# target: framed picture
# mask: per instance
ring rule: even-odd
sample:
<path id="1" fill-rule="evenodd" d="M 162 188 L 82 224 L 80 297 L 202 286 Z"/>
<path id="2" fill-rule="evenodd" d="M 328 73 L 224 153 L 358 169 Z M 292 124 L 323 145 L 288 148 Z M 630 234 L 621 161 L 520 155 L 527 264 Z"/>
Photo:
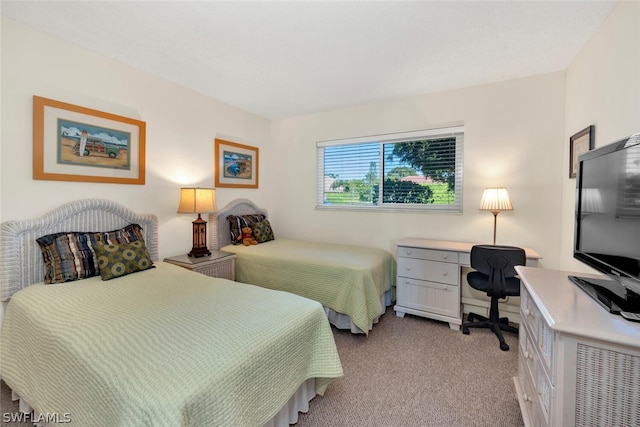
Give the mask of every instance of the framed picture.
<path id="1" fill-rule="evenodd" d="M 145 144 L 146 126 L 145 122 L 45 98 L 33 96 L 33 179 L 46 180 L 128 184 L 145 184 Z"/>
<path id="2" fill-rule="evenodd" d="M 570 159 L 569 178 L 575 178 L 577 172 L 578 156 L 591 150 L 594 148 L 594 126 L 591 125 L 570 137 Z"/>
<path id="3" fill-rule="evenodd" d="M 244 188 L 258 188 L 259 180 L 258 172 L 259 162 L 259 148 L 240 144 L 215 138 L 215 187 L 221 187 Z"/>

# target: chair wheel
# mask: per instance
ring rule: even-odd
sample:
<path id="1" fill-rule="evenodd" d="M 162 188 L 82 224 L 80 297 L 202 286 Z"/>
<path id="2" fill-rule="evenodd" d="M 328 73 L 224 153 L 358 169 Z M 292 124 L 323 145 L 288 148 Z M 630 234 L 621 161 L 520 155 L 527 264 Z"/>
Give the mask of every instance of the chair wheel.
<path id="1" fill-rule="evenodd" d="M 509 349 L 509 348 L 508 344 L 504 343 L 500 343 L 500 349 L 503 351 L 508 351 Z"/>
<path id="2" fill-rule="evenodd" d="M 462 329 L 462 333 L 466 335 L 469 335 L 469 329 L 468 327 L 464 327 L 463 325 Z"/>

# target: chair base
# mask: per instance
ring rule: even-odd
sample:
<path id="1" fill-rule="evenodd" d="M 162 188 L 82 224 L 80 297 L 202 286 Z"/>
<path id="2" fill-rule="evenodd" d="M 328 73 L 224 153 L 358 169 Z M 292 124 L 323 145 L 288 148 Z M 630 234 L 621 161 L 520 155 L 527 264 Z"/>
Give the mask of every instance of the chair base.
<path id="1" fill-rule="evenodd" d="M 468 322 L 462 325 L 462 333 L 467 335 L 470 333 L 469 328 L 488 328 L 492 330 L 497 337 L 500 343 L 500 349 L 504 351 L 508 351 L 509 347 L 504 338 L 502 331 L 504 331 L 518 334 L 518 329 L 510 325 L 507 317 L 503 317 L 496 320 L 492 320 L 484 316 L 474 313 L 469 313 L 467 318 Z M 474 322 L 477 318 L 478 322 Z"/>

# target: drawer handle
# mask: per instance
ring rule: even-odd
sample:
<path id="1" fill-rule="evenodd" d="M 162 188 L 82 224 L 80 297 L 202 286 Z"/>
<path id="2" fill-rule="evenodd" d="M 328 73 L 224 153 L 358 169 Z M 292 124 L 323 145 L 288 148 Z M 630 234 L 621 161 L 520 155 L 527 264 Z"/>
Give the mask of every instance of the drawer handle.
<path id="1" fill-rule="evenodd" d="M 523 355 L 525 359 L 529 359 L 533 360 L 533 356 L 530 352 L 526 351 L 525 351 Z"/>
<path id="2" fill-rule="evenodd" d="M 411 251 L 407 251 L 406 253 L 407 255 L 411 255 L 413 253 Z"/>
<path id="3" fill-rule="evenodd" d="M 443 272 L 443 276 L 447 276 L 449 274 L 446 272 L 447 271 Z"/>
<path id="4" fill-rule="evenodd" d="M 523 395 L 523 399 L 526 403 L 527 402 L 531 403 L 532 402 L 532 398 L 528 395 L 526 393 Z"/>
<path id="5" fill-rule="evenodd" d="M 525 315 L 528 316 L 532 316 L 532 314 L 531 310 L 529 310 L 528 308 L 524 310 Z"/>
<path id="6" fill-rule="evenodd" d="M 406 267 L 407 272 L 408 271 L 411 271 L 411 267 Z"/>
<path id="7" fill-rule="evenodd" d="M 443 255 L 443 259 L 446 259 L 444 260 L 448 259 L 448 255 Z"/>

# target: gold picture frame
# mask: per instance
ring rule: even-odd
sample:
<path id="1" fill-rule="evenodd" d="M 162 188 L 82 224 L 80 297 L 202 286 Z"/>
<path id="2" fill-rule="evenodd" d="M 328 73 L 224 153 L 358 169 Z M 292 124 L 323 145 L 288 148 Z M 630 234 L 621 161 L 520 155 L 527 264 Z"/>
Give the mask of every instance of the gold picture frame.
<path id="1" fill-rule="evenodd" d="M 591 125 L 570 137 L 570 159 L 569 178 L 576 178 L 578 159 L 579 155 L 588 152 L 594 148 L 594 126 Z"/>
<path id="2" fill-rule="evenodd" d="M 33 96 L 33 179 L 44 180 L 145 185 L 145 151 L 146 123 L 138 120 L 46 98 Z"/>
<path id="3" fill-rule="evenodd" d="M 259 148 L 215 138 L 215 187 L 242 188 L 258 188 L 259 184 Z"/>

